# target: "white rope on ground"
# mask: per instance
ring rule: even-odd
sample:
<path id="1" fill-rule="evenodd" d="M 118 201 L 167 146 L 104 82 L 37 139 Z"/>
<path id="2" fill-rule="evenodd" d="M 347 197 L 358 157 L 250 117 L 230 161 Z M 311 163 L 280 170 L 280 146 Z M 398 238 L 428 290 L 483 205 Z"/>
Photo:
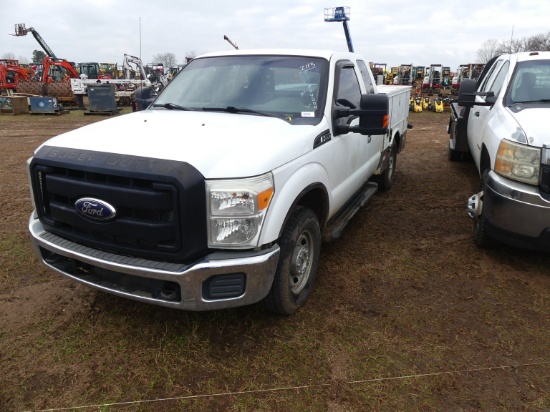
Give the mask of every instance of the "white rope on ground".
<path id="1" fill-rule="evenodd" d="M 118 406 L 125 406 L 149 403 L 160 402 L 186 400 L 212 397 L 231 396 L 235 396 L 255 393 L 257 394 L 262 393 L 284 391 L 318 388 L 332 386 L 332 383 L 315 384 L 252 390 L 229 392 L 224 392 L 209 394 L 205 394 L 182 396 L 154 399 L 119 402 L 91 405 L 56 408 L 38 410 L 35 412 L 52 412 L 70 410 L 78 410 L 90 408 L 96 408 Z M 385 381 L 409 379 L 414 379 L 447 375 L 487 371 L 512 369 L 521 367 L 538 366 L 546 364 L 550 364 L 550 361 L 545 361 L 513 365 L 506 365 L 476 368 L 461 370 L 436 372 L 420 374 L 415 374 L 389 377 L 375 378 L 343 382 L 343 384 L 350 384 L 372 383 Z"/>

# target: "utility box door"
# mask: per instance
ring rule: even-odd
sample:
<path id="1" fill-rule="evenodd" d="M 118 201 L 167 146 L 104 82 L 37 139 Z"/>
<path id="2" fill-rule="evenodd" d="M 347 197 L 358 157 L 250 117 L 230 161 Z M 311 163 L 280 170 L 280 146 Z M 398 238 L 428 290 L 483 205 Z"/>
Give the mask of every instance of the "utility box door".
<path id="1" fill-rule="evenodd" d="M 117 110 L 116 99 L 116 94 L 115 85 L 111 84 L 98 84 L 100 85 L 88 86 L 88 90 L 89 112 L 113 112 Z"/>
<path id="2" fill-rule="evenodd" d="M 59 113 L 60 109 L 57 99 L 54 97 L 29 97 L 31 109 L 31 113 L 40 113 L 44 114 Z"/>

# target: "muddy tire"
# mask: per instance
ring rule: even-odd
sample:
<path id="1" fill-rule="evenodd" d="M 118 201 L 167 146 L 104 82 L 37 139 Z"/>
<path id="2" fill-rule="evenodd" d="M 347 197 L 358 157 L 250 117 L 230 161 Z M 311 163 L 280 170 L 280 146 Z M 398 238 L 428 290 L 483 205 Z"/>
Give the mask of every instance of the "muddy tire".
<path id="1" fill-rule="evenodd" d="M 379 191 L 385 191 L 391 188 L 395 180 L 395 172 L 397 164 L 397 149 L 394 141 L 392 145 L 389 156 L 390 156 L 388 166 L 382 174 L 373 176 L 372 180 L 378 184 Z"/>
<path id="2" fill-rule="evenodd" d="M 315 214 L 309 209 L 302 207 L 297 207 L 286 224 L 279 243 L 281 252 L 273 283 L 270 291 L 263 302 L 267 310 L 273 313 L 283 315 L 289 315 L 293 313 L 302 305 L 311 293 L 317 273 L 320 253 L 321 237 L 318 220 Z"/>

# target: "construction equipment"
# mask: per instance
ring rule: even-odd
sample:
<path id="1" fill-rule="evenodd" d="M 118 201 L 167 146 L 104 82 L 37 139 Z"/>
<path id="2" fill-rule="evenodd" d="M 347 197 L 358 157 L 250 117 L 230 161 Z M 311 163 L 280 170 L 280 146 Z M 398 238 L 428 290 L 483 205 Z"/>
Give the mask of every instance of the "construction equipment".
<path id="1" fill-rule="evenodd" d="M 468 64 L 461 64 L 458 69 L 456 75 L 452 78 L 451 89 L 451 93 L 454 95 L 458 95 L 458 91 L 462 80 L 467 79 L 477 80 L 483 69 L 485 65 L 480 63 L 472 63 Z"/>
<path id="2" fill-rule="evenodd" d="M 399 66 L 398 79 L 398 80 L 397 84 L 404 85 L 411 85 L 412 83 L 412 64 L 403 64 Z M 395 85 L 395 80 L 394 83 Z"/>
<path id="3" fill-rule="evenodd" d="M 112 84 L 116 86 L 115 97 L 118 105 L 131 105 L 134 96 L 136 88 L 140 86 L 151 88 L 153 93 L 161 86 L 154 88 L 146 73 L 145 68 L 141 60 L 137 57 L 128 54 L 124 54 L 124 58 L 122 66 L 122 75 L 115 79 L 107 78 L 100 76 L 96 79 L 89 79 L 75 78 L 70 80 L 71 84 L 71 91 L 76 97 L 79 103 L 79 107 L 83 110 L 83 96 L 88 94 L 88 87 L 102 84 Z"/>
<path id="4" fill-rule="evenodd" d="M 80 74 L 80 77 L 84 76 L 89 79 L 109 79 L 114 78 L 109 74 L 102 73 L 100 64 L 96 62 L 88 62 L 84 63 L 80 63 L 77 65 L 77 69 Z"/>
<path id="5" fill-rule="evenodd" d="M 444 91 L 445 90 L 450 87 L 451 82 L 452 80 L 450 76 L 451 74 L 450 67 L 442 67 L 442 74 L 441 87 Z"/>
<path id="6" fill-rule="evenodd" d="M 420 95 L 416 95 L 413 102 L 413 111 L 417 113 L 420 112 L 422 112 L 423 108 L 422 107 L 422 98 Z"/>
<path id="7" fill-rule="evenodd" d="M 425 67 L 423 66 L 416 66 L 413 68 L 414 78 L 415 82 L 421 81 L 424 79 L 425 73 Z"/>
<path id="8" fill-rule="evenodd" d="M 350 20 L 350 7 L 344 6 L 345 7 L 325 8 L 324 11 L 324 22 L 342 22 L 349 51 L 354 52 L 353 46 L 349 29 L 347 22 Z"/>
<path id="9" fill-rule="evenodd" d="M 424 78 L 422 85 L 422 92 L 426 91 L 428 95 L 433 95 L 434 91 L 441 89 L 442 64 L 431 64 L 430 67 L 429 72 Z"/>
<path id="10" fill-rule="evenodd" d="M 24 24 L 15 24 L 15 36 L 24 36 L 31 32 L 46 54 L 42 64 L 42 73 L 39 82 L 26 81 L 18 83 L 18 92 L 24 93 L 42 95 L 46 95 L 57 98 L 61 102 L 74 103 L 74 96 L 71 90 L 68 80 L 80 77 L 78 73 L 71 63 L 66 60 L 58 58 L 53 51 L 35 29 L 31 27 L 27 29 Z"/>
<path id="11" fill-rule="evenodd" d="M 430 100 L 428 96 L 424 96 L 422 100 L 422 109 L 427 111 L 430 106 Z"/>
<path id="12" fill-rule="evenodd" d="M 431 107 L 431 110 L 438 113 L 442 113 L 444 110 L 444 101 L 442 97 L 440 96 L 439 96 L 435 98 Z"/>
<path id="13" fill-rule="evenodd" d="M 112 78 L 114 79 L 118 77 L 117 64 L 115 63 L 100 63 L 100 73 L 104 76 L 111 76 L 107 78 Z"/>
<path id="14" fill-rule="evenodd" d="M 51 83 L 57 81 L 67 81 L 72 78 L 79 78 L 79 74 L 71 63 L 66 60 L 62 59 L 55 59 L 49 56 L 43 59 L 43 62 L 42 82 L 47 83 Z"/>
<path id="15" fill-rule="evenodd" d="M 390 72 L 387 73 L 385 84 L 388 85 L 394 84 L 394 82 L 397 79 L 399 71 L 399 67 L 391 67 Z"/>
<path id="16" fill-rule="evenodd" d="M 15 36 L 26 36 L 30 31 L 34 37 L 43 49 L 47 56 L 49 56 L 54 59 L 58 59 L 57 58 L 52 49 L 48 46 L 44 40 L 35 29 L 31 27 L 27 29 L 24 24 L 15 24 Z"/>
<path id="17" fill-rule="evenodd" d="M 4 91 L 15 91 L 20 81 L 26 80 L 30 80 L 32 72 L 27 69 L 20 67 L 17 60 L 1 59 L 0 62 L 0 94 Z"/>
<path id="18" fill-rule="evenodd" d="M 372 62 L 368 64 L 370 64 L 371 70 L 375 79 L 376 83 L 379 84 L 384 84 L 387 72 L 387 68 L 386 70 L 387 64 L 385 63 L 372 63 Z M 379 83 L 380 76 L 382 76 L 382 80 L 381 83 Z"/>

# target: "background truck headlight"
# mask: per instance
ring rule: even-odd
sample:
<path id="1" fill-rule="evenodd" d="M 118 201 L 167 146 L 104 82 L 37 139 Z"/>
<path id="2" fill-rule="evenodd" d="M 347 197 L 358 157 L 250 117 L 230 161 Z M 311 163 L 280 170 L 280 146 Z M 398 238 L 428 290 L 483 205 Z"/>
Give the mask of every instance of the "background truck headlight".
<path id="1" fill-rule="evenodd" d="M 541 157 L 541 152 L 540 148 L 532 147 L 506 140 L 502 140 L 499 146 L 495 163 L 495 172 L 501 175 L 511 179 L 534 185 L 538 185 L 539 181 L 539 176 Z"/>
<path id="2" fill-rule="evenodd" d="M 222 180 L 211 180 L 206 182 L 208 210 L 208 242 L 210 248 L 234 248 L 238 249 L 256 247 L 264 219 L 274 191 L 272 174 L 268 173 L 260 176 L 242 179 Z"/>

